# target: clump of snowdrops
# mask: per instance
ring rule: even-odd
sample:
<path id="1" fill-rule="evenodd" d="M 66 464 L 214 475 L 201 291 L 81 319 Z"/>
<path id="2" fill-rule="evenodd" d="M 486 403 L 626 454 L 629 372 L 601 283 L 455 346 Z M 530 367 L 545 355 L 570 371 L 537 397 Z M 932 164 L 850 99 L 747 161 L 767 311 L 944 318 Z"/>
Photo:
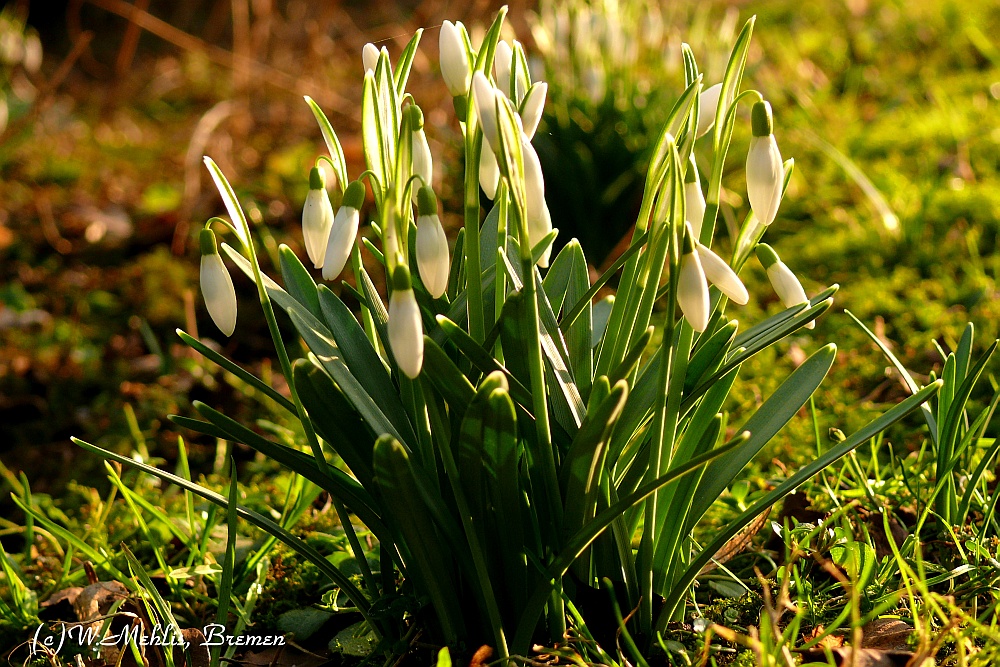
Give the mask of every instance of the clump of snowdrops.
<path id="1" fill-rule="evenodd" d="M 632 244 L 607 272 L 592 283 L 581 246 L 572 240 L 555 256 L 545 183 L 532 142 L 545 103 L 546 83 L 531 80 L 524 50 L 499 40 L 506 10 L 501 10 L 478 46 L 460 23 L 443 22 L 439 35 L 440 67 L 464 141 L 464 225 L 451 246 L 441 227 L 434 166 L 417 92 L 407 91 L 408 73 L 422 33 L 418 32 L 393 64 L 388 51 L 365 46 L 362 112 L 365 171 L 350 178 L 336 132 L 320 108 L 308 97 L 328 150 L 312 171 L 302 221 L 308 264 L 281 247 L 281 283 L 261 273 L 251 229 L 230 184 L 211 158 L 205 160 L 230 217 L 210 219 L 201 233 L 203 298 L 222 334 L 233 335 L 237 320 L 235 292 L 223 254 L 254 281 L 289 390 L 287 397 L 184 332 L 187 343 L 272 398 L 302 422 L 301 442 L 295 447 L 272 441 L 204 404 L 194 404 L 203 419 L 172 418 L 197 432 L 249 445 L 330 493 L 362 575 L 354 580 L 282 525 L 184 479 L 84 443 L 79 444 L 198 493 L 282 540 L 328 575 L 384 653 L 404 652 L 415 627 L 428 639 L 463 651 L 488 643 L 502 660 L 573 636 L 588 660 L 645 662 L 672 620 L 682 619 L 699 571 L 749 522 L 812 475 L 914 409 L 937 389 L 933 383 L 795 473 L 703 544 L 694 543 L 691 530 L 746 464 L 808 400 L 833 364 L 837 348 L 830 343 L 815 352 L 751 415 L 735 426 L 723 406 L 744 360 L 812 322 L 831 306 L 836 285 L 809 298 L 792 272 L 760 238 L 776 219 L 793 163 L 781 161 L 771 108 L 758 91 L 740 89 L 754 19 L 739 32 L 722 82 L 704 82 L 690 48 L 682 50 L 686 87 L 678 94 L 653 150 Z M 713 249 L 724 159 L 735 131 L 752 133 L 745 170 L 752 209 L 730 255 Z M 751 299 L 738 274 L 755 253 L 786 310 L 746 328 L 727 311 Z M 583 590 L 605 588 L 621 637 L 618 647 L 593 642 Z M 286 312 L 309 353 L 292 360 L 275 317 L 274 304 Z M 389 306 L 364 268 L 360 253 L 371 253 L 385 270 Z M 378 244 L 356 239 L 368 189 L 375 204 L 370 222 Z M 348 274 L 343 286 L 361 306 L 356 314 L 326 283 Z M 379 547 L 369 561 L 351 517 L 365 525 Z M 616 297 L 594 303 L 595 294 L 620 272 Z M 662 303 L 661 341 L 654 346 L 653 311 Z M 227 232 L 234 245 L 218 244 L 215 231 Z M 482 209 L 480 189 L 493 204 Z"/>

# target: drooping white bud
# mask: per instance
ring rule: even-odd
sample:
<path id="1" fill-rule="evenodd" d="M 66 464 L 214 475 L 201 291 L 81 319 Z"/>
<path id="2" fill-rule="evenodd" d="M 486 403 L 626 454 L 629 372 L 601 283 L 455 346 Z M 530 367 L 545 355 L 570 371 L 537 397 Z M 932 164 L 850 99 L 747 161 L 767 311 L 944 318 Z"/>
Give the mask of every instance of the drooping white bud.
<path id="1" fill-rule="evenodd" d="M 418 188 L 422 185 L 431 186 L 433 178 L 433 161 L 429 146 L 424 129 L 423 115 L 419 107 L 415 105 L 411 105 L 407 108 L 411 118 L 412 135 L 411 160 L 413 174 L 421 177 L 422 182 L 412 189 L 412 199 L 416 204 Z"/>
<path id="2" fill-rule="evenodd" d="M 445 20 L 441 26 L 439 40 L 440 64 L 443 79 L 452 97 L 465 96 L 469 91 L 472 74 L 464 36 L 465 29 L 461 22 L 454 23 Z"/>
<path id="3" fill-rule="evenodd" d="M 808 302 L 808 298 L 800 282 L 794 274 L 780 259 L 775 251 L 768 244 L 759 243 L 755 248 L 756 255 L 766 271 L 769 280 L 777 296 L 785 308 L 791 308 Z M 811 321 L 805 326 L 810 329 L 815 327 L 815 321 Z"/>
<path id="4" fill-rule="evenodd" d="M 409 378 L 414 379 L 419 375 L 422 367 L 424 342 L 420 311 L 413 292 L 408 271 L 405 265 L 399 264 L 395 268 L 392 278 L 393 287 L 388 310 L 388 334 L 390 347 L 397 364 L 402 372 Z"/>
<path id="5" fill-rule="evenodd" d="M 200 270 L 200 286 L 207 310 L 216 326 L 227 336 L 231 336 L 235 329 L 237 314 L 237 302 L 234 286 L 230 275 L 219 253 L 214 233 L 209 229 L 203 229 L 200 237 L 201 255 Z"/>
<path id="6" fill-rule="evenodd" d="M 496 75 L 497 89 L 507 97 L 513 100 L 510 83 L 510 79 L 513 57 L 513 51 L 510 45 L 505 41 L 502 40 L 497 43 L 494 59 L 494 64 Z"/>
<path id="7" fill-rule="evenodd" d="M 691 235 L 691 229 L 688 225 L 684 240 L 684 249 L 681 257 L 677 288 L 677 300 L 683 314 L 695 331 L 702 332 L 707 328 L 710 312 L 710 304 L 708 288 L 705 275 Z"/>
<path id="8" fill-rule="evenodd" d="M 706 208 L 706 204 L 699 180 L 697 168 L 692 153 L 692 157 L 685 176 L 684 191 L 686 216 L 692 227 L 694 238 L 699 240 Z"/>
<path id="9" fill-rule="evenodd" d="M 696 246 L 700 260 L 706 279 L 713 284 L 724 294 L 734 302 L 740 305 L 747 305 L 749 298 L 748 291 L 737 275 L 724 260 L 707 247 L 696 242 Z"/>
<path id="10" fill-rule="evenodd" d="M 307 255 L 317 270 L 323 267 L 326 244 L 329 237 L 334 218 L 334 214 L 329 196 L 325 187 L 325 179 L 322 170 L 314 166 L 310 173 L 310 188 L 305 201 L 302 216 L 302 229 Z"/>
<path id="11" fill-rule="evenodd" d="M 529 242 L 532 247 L 542 240 L 547 233 L 552 230 L 551 219 L 545 199 L 544 178 L 540 162 L 536 151 L 526 136 L 522 132 L 521 139 L 525 186 L 525 201 Z M 537 262 L 544 269 L 548 264 L 548 254 Z"/>
<path id="12" fill-rule="evenodd" d="M 495 197 L 499 182 L 500 175 L 498 162 L 487 141 L 482 141 L 479 165 L 479 179 L 481 187 L 488 198 L 492 201 Z"/>
<path id="13" fill-rule="evenodd" d="M 372 43 L 366 43 L 363 48 L 362 55 L 364 69 L 366 73 L 369 71 L 374 72 L 377 65 L 380 53 L 377 47 Z"/>
<path id="14" fill-rule="evenodd" d="M 520 115 L 522 120 L 523 130 L 529 141 L 533 138 L 542 116 L 547 94 L 547 83 L 543 82 L 537 82 L 530 87 L 522 103 L 522 110 Z"/>
<path id="15" fill-rule="evenodd" d="M 444 293 L 448 284 L 450 264 L 448 242 L 437 212 L 437 200 L 432 188 L 426 185 L 418 190 L 418 212 L 416 242 L 416 254 L 419 274 L 429 294 L 434 298 L 440 298 Z"/>
<path id="16" fill-rule="evenodd" d="M 359 181 L 353 181 L 347 187 L 342 203 L 335 216 L 329 234 L 324 256 L 324 262 L 322 268 L 322 277 L 326 280 L 333 280 L 342 272 L 355 245 L 360 219 L 360 210 L 363 204 L 365 195 L 365 186 Z"/>
<path id="17" fill-rule="evenodd" d="M 487 141 L 495 154 L 499 153 L 501 149 L 497 115 L 496 98 L 498 92 L 482 72 L 477 71 L 474 75 L 472 81 L 472 92 L 484 137 L 484 141 Z"/>
<path id="18" fill-rule="evenodd" d="M 553 229 L 551 219 L 550 212 L 546 203 L 542 210 L 542 214 L 539 220 L 529 226 L 529 241 L 533 247 L 539 243 Z M 550 243 L 538 260 L 537 265 L 541 268 L 547 268 L 549 264 L 553 245 Z"/>
<path id="19" fill-rule="evenodd" d="M 752 136 L 746 164 L 747 190 L 749 202 L 755 215 L 763 225 L 770 225 L 775 218 L 781 198 L 784 173 L 782 159 L 772 132 L 773 124 L 770 105 L 766 102 L 757 102 L 752 109 Z"/>
<path id="20" fill-rule="evenodd" d="M 722 89 L 722 84 L 718 83 L 703 90 L 699 96 L 699 120 L 696 136 L 700 137 L 706 134 L 713 126 L 716 120 L 716 115 L 720 96 Z"/>

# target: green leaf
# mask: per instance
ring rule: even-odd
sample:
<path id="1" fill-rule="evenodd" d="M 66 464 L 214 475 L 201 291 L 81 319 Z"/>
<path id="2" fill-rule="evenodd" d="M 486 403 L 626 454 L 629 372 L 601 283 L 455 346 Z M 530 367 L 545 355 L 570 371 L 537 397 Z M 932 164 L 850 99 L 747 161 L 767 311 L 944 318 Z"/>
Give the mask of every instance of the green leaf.
<path id="1" fill-rule="evenodd" d="M 517 402 L 525 406 L 530 413 L 531 396 L 529 391 L 508 369 L 504 367 L 486 350 L 472 339 L 467 332 L 445 316 L 439 315 L 436 319 L 445 335 L 484 375 L 497 371 L 501 372 L 507 377 L 512 395 Z"/>
<path id="2" fill-rule="evenodd" d="M 707 373 L 713 373 L 718 370 L 728 354 L 735 339 L 738 323 L 735 319 L 718 328 L 707 340 L 703 337 L 694 354 L 689 361 L 685 377 L 684 390 L 685 395 L 691 393 Z"/>
<path id="3" fill-rule="evenodd" d="M 332 653 L 359 658 L 366 658 L 372 654 L 378 643 L 378 637 L 371 629 L 368 623 L 361 621 L 345 628 L 336 634 L 329 642 L 328 648 Z"/>
<path id="4" fill-rule="evenodd" d="M 305 267 L 291 249 L 285 243 L 279 246 L 280 265 L 283 280 L 289 293 L 294 298 L 314 316 L 318 319 L 322 318 L 316 284 Z"/>
<path id="5" fill-rule="evenodd" d="M 741 443 L 741 439 L 737 438 L 730 442 L 670 470 L 663 475 L 641 486 L 634 492 L 619 500 L 597 514 L 595 518 L 565 542 L 563 547 L 547 568 L 542 580 L 534 590 L 520 617 L 513 643 L 513 650 L 518 651 L 527 645 L 533 633 L 539 617 L 555 581 L 559 581 L 579 555 L 600 535 L 628 509 L 635 506 L 653 493 L 728 452 Z"/>
<path id="6" fill-rule="evenodd" d="M 329 120 L 316 102 L 310 96 L 305 96 L 305 100 L 310 107 L 319 126 L 325 142 L 336 174 L 338 187 L 342 196 L 349 182 L 345 158 L 340 142 Z"/>
<path id="7" fill-rule="evenodd" d="M 241 518 L 276 537 L 294 551 L 313 564 L 339 587 L 357 607 L 364 617 L 371 621 L 369 614 L 370 603 L 356 586 L 318 552 L 301 539 L 293 535 L 271 519 L 240 505 L 236 512 Z M 106 459 L 130 466 L 191 492 L 227 510 L 230 503 L 224 496 L 172 474 L 137 461 L 129 457 L 106 450 L 76 438 L 70 438 L 75 444 Z"/>
<path id="8" fill-rule="evenodd" d="M 342 355 L 325 326 L 316 327 L 311 325 L 298 310 L 289 310 L 293 324 L 321 365 L 340 388 L 350 403 L 376 435 L 389 434 L 405 442 L 415 442 L 415 437 L 408 423 L 402 434 L 357 380 L 345 363 Z"/>
<path id="9" fill-rule="evenodd" d="M 204 161 L 215 184 L 221 196 L 232 221 L 233 227 L 244 246 L 249 249 L 251 245 L 249 226 L 245 215 L 232 187 L 219 167 L 212 159 L 206 156 Z"/>
<path id="10" fill-rule="evenodd" d="M 405 548 L 406 574 L 413 582 L 418 592 L 429 597 L 434 608 L 446 642 L 454 646 L 465 633 L 465 613 L 459 606 L 456 591 L 455 571 L 450 555 L 441 540 L 426 508 L 421 501 L 421 496 L 407 451 L 394 437 L 386 435 L 379 438 L 374 447 L 375 484 L 401 539 L 397 544 Z"/>
<path id="11" fill-rule="evenodd" d="M 325 328 L 317 318 L 294 297 L 287 292 L 274 280 L 262 272 L 261 276 L 269 298 L 287 312 L 296 311 L 315 328 Z M 252 265 L 246 258 L 235 249 L 223 242 L 221 248 L 237 266 L 251 281 L 255 281 Z"/>
<path id="12" fill-rule="evenodd" d="M 419 27 L 409 42 L 402 52 L 397 62 L 397 69 L 394 76 L 394 83 L 397 97 L 402 98 L 404 94 L 408 78 L 415 54 L 424 29 Z"/>
<path id="13" fill-rule="evenodd" d="M 790 493 L 805 481 L 860 445 L 905 417 L 939 390 L 942 382 L 938 380 L 909 397 L 852 435 L 848 439 L 824 453 L 798 471 L 772 491 L 761 498 L 738 517 L 721 527 L 712 541 L 703 547 L 699 555 L 691 562 L 670 593 L 663 608 L 668 617 L 679 602 L 686 594 L 700 571 L 725 544 L 763 511 Z"/>
<path id="14" fill-rule="evenodd" d="M 802 310 L 797 314 L 753 341 L 749 348 L 743 349 L 737 349 L 721 367 L 707 379 L 701 382 L 690 394 L 686 395 L 682 405 L 683 410 L 688 409 L 698 397 L 723 375 L 761 351 L 815 319 L 831 307 L 833 302 L 831 298 L 811 307 L 802 306 Z"/>
<path id="15" fill-rule="evenodd" d="M 410 426 L 406 412 L 395 387 L 386 371 L 386 367 L 348 307 L 328 288 L 321 286 L 319 290 L 319 300 L 323 317 L 350 371 L 362 386 L 400 432 L 406 433 Z"/>
<path id="16" fill-rule="evenodd" d="M 319 434 L 337 453 L 365 487 L 370 488 L 372 477 L 372 447 L 379 434 L 365 422 L 337 384 L 323 370 L 306 360 L 297 360 L 293 365 L 293 378 L 301 400 Z"/>
<path id="17" fill-rule="evenodd" d="M 964 414 L 974 386 L 981 376 L 987 364 L 999 345 L 1000 341 L 995 340 L 965 376 L 963 380 L 954 393 L 951 408 L 946 418 L 945 436 L 938 448 L 953 452 L 959 428 L 965 421 Z M 956 375 L 956 379 L 961 376 Z"/>
<path id="18" fill-rule="evenodd" d="M 522 487 L 520 472 L 521 451 L 518 440 L 515 407 L 510 395 L 502 389 L 492 390 L 488 397 L 489 404 L 484 432 L 484 448 L 487 464 L 487 483 L 493 506 L 493 518 L 497 536 L 502 536 L 502 546 L 498 551 L 502 563 L 506 586 L 496 586 L 498 592 L 504 591 L 511 603 L 512 609 L 521 609 L 528 595 L 528 577 L 527 536 L 533 533 L 528 514 L 524 510 L 523 503 L 524 491 Z"/>
<path id="19" fill-rule="evenodd" d="M 454 301 L 464 283 L 463 274 L 465 263 L 464 247 L 465 241 L 465 228 L 460 228 L 456 237 L 450 269 L 447 292 L 450 300 Z"/>
<path id="20" fill-rule="evenodd" d="M 378 104 L 378 93 L 374 73 L 369 71 L 365 74 L 362 97 L 362 131 L 363 149 L 367 168 L 376 174 L 379 186 L 373 187 L 373 191 L 376 195 L 376 202 L 380 206 L 383 199 L 388 182 L 387 166 L 382 145 Z"/>
<path id="21" fill-rule="evenodd" d="M 320 471 L 313 457 L 297 450 L 272 442 L 248 429 L 238 422 L 202 403 L 195 401 L 195 407 L 212 425 L 223 433 L 224 439 L 245 444 L 337 496 L 375 533 L 385 532 L 375 501 L 364 487 L 342 471 L 332 466 L 327 466 L 326 471 Z M 204 422 L 175 416 L 170 419 L 179 425 L 202 431 Z"/>
<path id="22" fill-rule="evenodd" d="M 749 439 L 725 458 L 715 461 L 706 468 L 703 479 L 696 492 L 689 515 L 686 530 L 692 527 L 749 462 L 800 409 L 818 387 L 832 366 L 837 350 L 835 345 L 829 344 L 814 353 L 787 378 L 739 430 L 751 432 Z"/>
<path id="23" fill-rule="evenodd" d="M 297 414 L 294 404 L 260 379 L 245 370 L 180 329 L 176 329 L 176 333 L 184 343 L 238 378 L 266 395 L 293 414 Z"/>
<path id="24" fill-rule="evenodd" d="M 331 612 L 311 607 L 293 609 L 285 612 L 278 617 L 276 626 L 278 631 L 283 634 L 293 634 L 294 641 L 299 642 L 306 641 L 318 631 L 335 615 Z"/>
<path id="25" fill-rule="evenodd" d="M 427 377 L 440 394 L 447 402 L 451 410 L 460 416 L 472 400 L 475 393 L 475 389 L 465 376 L 448 356 L 432 338 L 425 335 L 424 340 L 424 362 L 422 375 Z"/>
<path id="26" fill-rule="evenodd" d="M 586 300 L 581 314 L 569 328 L 559 328 L 564 332 L 572 375 L 579 389 L 581 396 L 585 398 L 589 395 L 594 372 L 593 363 L 593 320 L 591 302 Z M 583 250 L 578 241 L 574 238 L 564 248 L 560 255 L 568 252 L 571 262 L 563 303 L 558 306 L 552 304 L 553 310 L 557 312 L 568 304 L 578 302 L 588 294 L 590 289 L 589 271 Z"/>
<path id="27" fill-rule="evenodd" d="M 917 393 L 920 389 L 910 374 L 882 340 L 869 329 L 849 310 L 844 311 L 862 329 L 883 353 L 900 375 L 906 387 L 912 395 Z M 935 417 L 929 406 L 925 403 L 921 403 L 920 408 L 924 420 L 927 424 L 932 441 L 936 445 L 938 441 L 938 429 Z"/>
<path id="28" fill-rule="evenodd" d="M 605 470 L 604 462 L 607 451 L 607 440 L 620 415 L 628 393 L 628 384 L 622 379 L 611 388 L 606 377 L 601 376 L 595 386 L 590 407 L 584 420 L 572 443 L 561 468 L 561 480 L 565 502 L 564 521 L 564 530 L 569 536 L 583 527 L 596 514 L 600 476 Z"/>

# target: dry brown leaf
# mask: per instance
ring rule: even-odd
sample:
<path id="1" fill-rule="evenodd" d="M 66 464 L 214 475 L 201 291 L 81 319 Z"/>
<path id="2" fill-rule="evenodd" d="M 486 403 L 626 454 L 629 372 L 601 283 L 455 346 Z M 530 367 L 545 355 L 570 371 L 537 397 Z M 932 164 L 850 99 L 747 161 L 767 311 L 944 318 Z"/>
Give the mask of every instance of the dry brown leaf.
<path id="1" fill-rule="evenodd" d="M 716 553 L 711 561 L 701 570 L 700 574 L 705 574 L 715 569 L 719 564 L 723 564 L 743 551 L 766 524 L 770 511 L 770 507 L 765 510 L 733 537 Z"/>
<path id="2" fill-rule="evenodd" d="M 837 667 L 908 667 L 910 661 L 914 654 L 910 651 L 887 650 L 868 648 L 857 648 L 846 646 L 831 649 L 831 652 Z M 803 653 L 809 660 L 825 660 L 826 653 L 823 649 L 815 648 Z"/>
<path id="3" fill-rule="evenodd" d="M 905 622 L 898 619 L 886 618 L 877 618 L 864 625 L 862 629 L 863 638 L 861 646 L 865 648 L 889 650 L 896 650 L 909 651 L 908 639 L 912 633 L 912 627 Z"/>
<path id="4" fill-rule="evenodd" d="M 475 653 L 469 663 L 469 667 L 486 667 L 494 652 L 492 647 L 483 644 Z"/>

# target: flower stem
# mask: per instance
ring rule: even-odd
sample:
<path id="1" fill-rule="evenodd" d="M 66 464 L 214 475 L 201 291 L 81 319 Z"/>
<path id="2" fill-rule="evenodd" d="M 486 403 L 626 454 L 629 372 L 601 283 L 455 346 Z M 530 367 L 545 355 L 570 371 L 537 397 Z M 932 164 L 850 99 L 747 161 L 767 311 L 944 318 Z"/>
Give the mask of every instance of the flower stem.
<path id="1" fill-rule="evenodd" d="M 482 133 L 478 131 L 474 112 L 470 104 L 469 122 L 466 126 L 465 196 L 464 213 L 466 269 L 467 279 L 468 301 L 469 333 L 477 343 L 482 343 L 485 337 L 483 296 L 481 281 L 480 236 L 479 220 L 480 214 L 479 195 L 478 160 L 483 139 Z"/>

